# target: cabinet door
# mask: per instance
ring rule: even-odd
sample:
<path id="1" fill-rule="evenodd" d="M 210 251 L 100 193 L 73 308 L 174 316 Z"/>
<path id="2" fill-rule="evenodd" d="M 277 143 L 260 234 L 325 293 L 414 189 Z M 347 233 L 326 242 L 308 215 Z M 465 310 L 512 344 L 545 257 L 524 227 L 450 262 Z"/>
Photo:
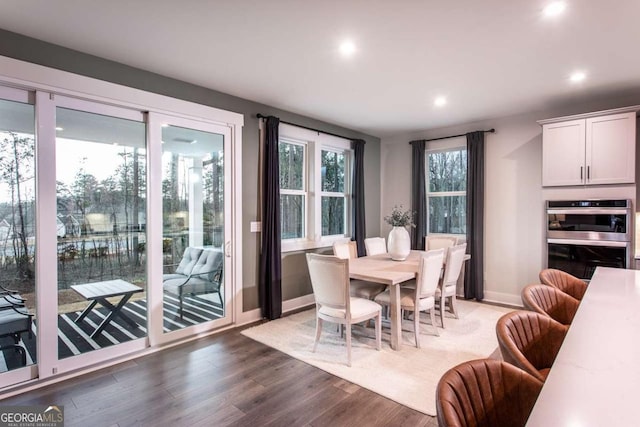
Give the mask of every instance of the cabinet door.
<path id="1" fill-rule="evenodd" d="M 586 148 L 587 184 L 612 184 L 635 183 L 635 147 L 636 117 L 635 112 L 586 119 Z"/>
<path id="2" fill-rule="evenodd" d="M 585 119 L 543 125 L 543 186 L 582 185 L 586 176 L 585 163 Z"/>

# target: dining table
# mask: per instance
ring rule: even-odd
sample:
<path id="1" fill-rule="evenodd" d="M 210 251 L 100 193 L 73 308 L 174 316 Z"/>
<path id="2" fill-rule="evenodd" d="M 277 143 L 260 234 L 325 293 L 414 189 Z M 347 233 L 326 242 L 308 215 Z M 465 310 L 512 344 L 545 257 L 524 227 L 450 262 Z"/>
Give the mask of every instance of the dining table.
<path id="1" fill-rule="evenodd" d="M 412 250 L 406 259 L 401 261 L 392 260 L 391 256 L 387 253 L 349 259 L 349 275 L 351 279 L 358 279 L 387 285 L 390 293 L 390 314 L 389 312 L 391 334 L 390 345 L 393 350 L 400 350 L 402 345 L 402 328 L 400 304 L 400 285 L 405 282 L 415 279 L 418 271 L 421 256 L 425 253 L 424 251 Z M 471 259 L 469 255 L 465 255 L 465 260 Z M 464 268 L 462 268 L 461 278 L 463 278 Z"/>

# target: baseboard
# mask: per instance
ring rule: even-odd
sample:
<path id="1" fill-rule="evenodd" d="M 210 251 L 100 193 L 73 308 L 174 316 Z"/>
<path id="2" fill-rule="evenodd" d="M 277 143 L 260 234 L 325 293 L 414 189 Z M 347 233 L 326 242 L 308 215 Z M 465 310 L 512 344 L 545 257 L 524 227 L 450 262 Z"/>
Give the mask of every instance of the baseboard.
<path id="1" fill-rule="evenodd" d="M 309 294 L 300 297 L 285 301 L 283 301 L 282 308 L 283 314 L 311 305 L 315 303 L 315 299 L 313 294 Z"/>
<path id="2" fill-rule="evenodd" d="M 521 298 L 519 295 L 510 294 L 485 290 L 484 295 L 483 301 L 496 303 L 509 305 L 517 307 L 521 307 L 523 306 Z"/>

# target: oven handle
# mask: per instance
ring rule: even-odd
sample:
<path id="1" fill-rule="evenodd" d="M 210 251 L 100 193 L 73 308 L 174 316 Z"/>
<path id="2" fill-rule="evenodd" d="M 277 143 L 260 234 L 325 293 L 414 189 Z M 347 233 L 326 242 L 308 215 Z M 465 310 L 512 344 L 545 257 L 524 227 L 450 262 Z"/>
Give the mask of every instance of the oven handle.
<path id="1" fill-rule="evenodd" d="M 593 214 L 616 215 L 626 215 L 630 213 L 630 210 L 626 209 L 609 209 L 595 208 L 591 209 L 587 208 L 576 208 L 574 209 L 547 209 L 547 214 L 571 214 L 586 215 Z"/>
<path id="2" fill-rule="evenodd" d="M 552 244 L 561 244 L 572 245 L 591 246 L 614 247 L 627 247 L 631 242 L 608 241 L 592 240 L 585 240 L 563 239 L 547 239 L 547 243 Z"/>

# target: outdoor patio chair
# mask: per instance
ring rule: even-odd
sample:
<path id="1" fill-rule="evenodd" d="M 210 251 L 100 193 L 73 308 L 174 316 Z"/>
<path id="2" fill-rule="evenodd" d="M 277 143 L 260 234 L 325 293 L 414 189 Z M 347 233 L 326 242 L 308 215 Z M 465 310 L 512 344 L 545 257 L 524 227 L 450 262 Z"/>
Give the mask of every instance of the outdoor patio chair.
<path id="1" fill-rule="evenodd" d="M 12 306 L 9 308 L 0 310 L 0 339 L 7 337 L 11 337 L 14 344 L 0 345 L 0 352 L 11 349 L 15 351 L 18 355 L 22 366 L 26 366 L 26 353 L 24 348 L 19 344 L 23 333 L 27 332 L 32 339 L 32 331 L 31 327 L 33 314 L 32 316 L 24 306 Z"/>
<path id="2" fill-rule="evenodd" d="M 178 266 L 174 274 L 163 274 L 163 291 L 179 297 L 179 310 L 180 318 L 183 319 L 183 299 L 184 295 L 193 294 L 191 295 L 216 292 L 222 304 L 221 286 L 223 269 L 223 255 L 221 249 L 187 247 Z"/>

